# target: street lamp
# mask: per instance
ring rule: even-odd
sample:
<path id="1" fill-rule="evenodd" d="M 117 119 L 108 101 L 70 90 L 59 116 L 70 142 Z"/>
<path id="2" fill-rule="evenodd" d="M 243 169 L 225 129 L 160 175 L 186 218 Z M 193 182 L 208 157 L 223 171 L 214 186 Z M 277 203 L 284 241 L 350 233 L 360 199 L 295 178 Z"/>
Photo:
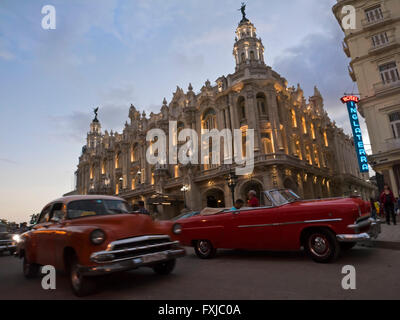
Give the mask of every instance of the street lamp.
<path id="1" fill-rule="evenodd" d="M 121 193 L 123 188 L 123 179 L 121 176 L 119 179 L 119 193 Z"/>
<path id="2" fill-rule="evenodd" d="M 237 184 L 238 180 L 238 176 L 235 174 L 233 170 L 231 170 L 227 178 L 226 179 L 229 189 L 230 187 L 232 197 L 233 205 L 235 204 L 235 197 L 234 192 L 235 194 L 235 188 Z"/>
<path id="3" fill-rule="evenodd" d="M 184 208 L 187 209 L 186 198 L 186 193 L 189 189 L 190 188 L 186 185 L 184 185 L 181 189 L 182 193 L 183 191 L 184 201 Z"/>

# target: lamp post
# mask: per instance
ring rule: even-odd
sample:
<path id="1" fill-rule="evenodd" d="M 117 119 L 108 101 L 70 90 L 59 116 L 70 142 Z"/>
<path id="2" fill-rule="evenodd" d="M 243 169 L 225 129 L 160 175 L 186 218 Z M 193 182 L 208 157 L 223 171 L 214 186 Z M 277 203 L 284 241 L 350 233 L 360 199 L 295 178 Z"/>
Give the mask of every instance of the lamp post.
<path id="1" fill-rule="evenodd" d="M 119 193 L 122 193 L 123 185 L 123 179 L 121 176 L 119 179 Z"/>
<path id="2" fill-rule="evenodd" d="M 182 193 L 183 191 L 184 201 L 184 208 L 187 209 L 186 198 L 186 193 L 189 189 L 190 188 L 186 185 L 184 185 L 181 189 Z"/>
<path id="3" fill-rule="evenodd" d="M 235 174 L 233 170 L 231 170 L 227 178 L 226 179 L 228 186 L 230 189 L 232 197 L 233 205 L 235 204 L 235 188 L 237 184 L 238 180 L 238 176 Z"/>
<path id="4" fill-rule="evenodd" d="M 141 174 L 142 174 L 140 170 L 139 172 L 138 170 L 137 175 L 139 182 L 139 186 L 141 186 Z"/>

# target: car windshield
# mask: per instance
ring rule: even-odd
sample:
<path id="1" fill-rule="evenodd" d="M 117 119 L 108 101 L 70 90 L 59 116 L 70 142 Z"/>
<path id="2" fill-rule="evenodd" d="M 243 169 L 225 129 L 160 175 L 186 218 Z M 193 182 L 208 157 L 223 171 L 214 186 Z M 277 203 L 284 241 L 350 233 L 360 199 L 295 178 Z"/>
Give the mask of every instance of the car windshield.
<path id="1" fill-rule="evenodd" d="M 92 200 L 82 200 L 74 201 L 69 203 L 67 209 L 67 215 L 69 219 L 73 219 L 83 217 L 92 216 L 107 215 L 122 214 L 129 213 L 130 209 L 127 203 L 123 201 L 119 200 L 90 199 Z"/>
<path id="2" fill-rule="evenodd" d="M 301 198 L 291 190 L 287 189 L 284 190 L 278 190 L 268 191 L 265 193 L 268 198 L 270 198 L 274 205 L 279 206 L 297 201 Z"/>

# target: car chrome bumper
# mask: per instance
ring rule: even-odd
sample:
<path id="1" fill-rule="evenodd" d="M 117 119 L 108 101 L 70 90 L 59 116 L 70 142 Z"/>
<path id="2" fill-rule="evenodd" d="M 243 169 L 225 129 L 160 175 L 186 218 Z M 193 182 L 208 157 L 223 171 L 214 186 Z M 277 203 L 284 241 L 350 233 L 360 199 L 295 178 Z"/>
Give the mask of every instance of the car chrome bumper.
<path id="1" fill-rule="evenodd" d="M 80 266 L 79 271 L 82 275 L 87 276 L 94 276 L 107 274 L 135 269 L 140 267 L 157 265 L 156 264 L 171 260 L 181 257 L 185 256 L 186 253 L 184 248 L 176 248 L 173 249 L 147 254 L 136 256 L 132 258 L 116 262 L 111 262 L 96 266 L 90 267 Z"/>
<path id="2" fill-rule="evenodd" d="M 378 238 L 378 237 L 381 232 L 381 220 L 379 219 L 375 219 L 377 220 L 372 219 L 370 230 L 368 233 L 370 236 L 370 237 L 374 239 Z"/>
<path id="3" fill-rule="evenodd" d="M 336 236 L 338 241 L 341 242 L 356 242 L 361 241 L 370 240 L 371 236 L 367 233 L 361 233 L 359 234 L 340 234 Z"/>
<path id="4" fill-rule="evenodd" d="M 16 245 L 6 245 L 0 244 L 0 251 L 3 251 L 16 250 Z"/>

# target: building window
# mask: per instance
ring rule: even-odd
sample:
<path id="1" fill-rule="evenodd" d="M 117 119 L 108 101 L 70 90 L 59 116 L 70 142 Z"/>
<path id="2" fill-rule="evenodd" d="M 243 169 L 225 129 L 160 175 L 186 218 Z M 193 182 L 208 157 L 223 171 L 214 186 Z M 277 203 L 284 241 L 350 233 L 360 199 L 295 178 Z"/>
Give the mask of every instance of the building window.
<path id="1" fill-rule="evenodd" d="M 255 56 L 254 51 L 250 51 L 250 58 L 251 60 L 255 60 Z"/>
<path id="2" fill-rule="evenodd" d="M 106 171 L 105 166 L 106 168 L 105 160 L 102 161 L 101 171 L 102 175 L 106 174 Z"/>
<path id="3" fill-rule="evenodd" d="M 268 114 L 266 106 L 266 99 L 264 94 L 260 93 L 261 94 L 257 94 L 257 103 L 259 114 L 263 116 L 267 116 L 268 118 Z"/>
<path id="4" fill-rule="evenodd" d="M 390 41 L 389 40 L 388 36 L 386 32 L 378 34 L 372 36 L 372 41 L 373 47 L 378 47 L 382 45 L 386 44 Z"/>
<path id="5" fill-rule="evenodd" d="M 384 84 L 388 84 L 394 82 L 396 82 L 400 80 L 399 73 L 397 67 L 396 62 L 392 62 L 384 65 L 381 65 L 379 68 L 381 76 L 381 78 Z"/>
<path id="6" fill-rule="evenodd" d="M 92 165 L 90 168 L 90 179 L 92 180 L 94 177 L 94 169 Z"/>
<path id="7" fill-rule="evenodd" d="M 174 167 L 174 178 L 179 178 L 179 167 L 180 166 L 176 165 Z"/>
<path id="8" fill-rule="evenodd" d="M 383 19 L 383 14 L 381 6 L 380 5 L 366 10 L 365 11 L 366 17 L 369 23 L 370 22 L 375 22 Z"/>
<path id="9" fill-rule="evenodd" d="M 135 162 L 136 160 L 136 146 L 133 146 L 131 149 L 131 162 Z"/>
<path id="10" fill-rule="evenodd" d="M 241 56 L 241 61 L 242 63 L 245 62 L 246 58 L 245 60 L 245 53 L 242 53 Z"/>
<path id="11" fill-rule="evenodd" d="M 310 126 L 311 130 L 311 135 L 313 140 L 314 139 L 315 141 L 316 137 L 315 132 L 315 128 L 313 123 L 312 122 Z"/>
<path id="12" fill-rule="evenodd" d="M 270 154 L 274 153 L 274 150 L 272 141 L 271 137 L 271 133 L 262 133 L 261 136 L 261 138 L 263 149 L 264 154 Z"/>
<path id="13" fill-rule="evenodd" d="M 395 112 L 389 115 L 389 117 L 391 125 L 394 138 L 400 138 L 400 111 L 396 112 Z"/>
<path id="14" fill-rule="evenodd" d="M 297 128 L 297 124 L 296 113 L 294 109 L 291 110 L 292 118 L 292 126 L 295 128 Z"/>
<path id="15" fill-rule="evenodd" d="M 238 107 L 239 119 L 242 120 L 246 119 L 246 114 L 245 101 L 244 97 L 240 97 L 238 103 Z"/>
<path id="16" fill-rule="evenodd" d="M 298 139 L 295 143 L 295 153 L 300 160 L 302 160 L 302 156 L 301 149 L 300 141 Z"/>
<path id="17" fill-rule="evenodd" d="M 324 138 L 325 147 L 328 147 L 329 146 L 328 142 L 327 133 L 325 130 L 323 134 Z"/>
<path id="18" fill-rule="evenodd" d="M 151 185 L 154 185 L 155 183 L 155 176 L 154 172 L 152 172 L 151 177 Z"/>
<path id="19" fill-rule="evenodd" d="M 209 109 L 203 114 L 202 121 L 202 128 L 207 130 L 211 130 L 216 129 L 216 113 L 214 109 Z"/>
<path id="20" fill-rule="evenodd" d="M 309 164 L 312 165 L 312 160 L 310 147 L 308 146 L 306 146 L 306 159 Z"/>
<path id="21" fill-rule="evenodd" d="M 318 150 L 316 147 L 314 150 L 314 163 L 319 167 L 320 167 L 320 163 Z"/>
<path id="22" fill-rule="evenodd" d="M 303 133 L 306 134 L 307 134 L 307 127 L 305 118 L 303 115 L 302 120 Z"/>
<path id="23" fill-rule="evenodd" d="M 115 159 L 115 167 L 116 169 L 120 168 L 121 153 L 120 152 L 116 154 Z"/>

